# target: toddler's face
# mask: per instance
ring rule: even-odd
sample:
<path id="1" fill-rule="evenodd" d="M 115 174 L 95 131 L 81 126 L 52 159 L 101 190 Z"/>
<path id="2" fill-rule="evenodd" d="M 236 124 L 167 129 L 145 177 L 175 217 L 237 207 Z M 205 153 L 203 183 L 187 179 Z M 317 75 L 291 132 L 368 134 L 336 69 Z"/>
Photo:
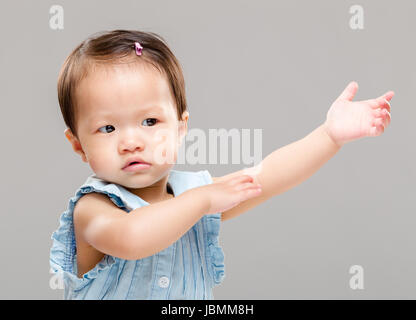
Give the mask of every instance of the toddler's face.
<path id="1" fill-rule="evenodd" d="M 128 66 L 128 65 L 114 67 L 100 66 L 81 81 L 76 92 L 77 103 L 76 120 L 79 140 L 74 137 L 68 128 L 65 133 L 75 151 L 82 156 L 83 161 L 88 162 L 97 177 L 110 182 L 114 182 L 129 188 L 141 188 L 151 185 L 166 175 L 176 162 L 178 148 L 182 139 L 186 135 L 188 114 L 186 111 L 182 117 L 183 121 L 178 121 L 176 108 L 167 82 L 164 76 L 151 66 L 143 65 Z M 123 169 L 129 159 L 136 156 L 151 164 L 149 168 L 133 171 L 127 171 Z"/>

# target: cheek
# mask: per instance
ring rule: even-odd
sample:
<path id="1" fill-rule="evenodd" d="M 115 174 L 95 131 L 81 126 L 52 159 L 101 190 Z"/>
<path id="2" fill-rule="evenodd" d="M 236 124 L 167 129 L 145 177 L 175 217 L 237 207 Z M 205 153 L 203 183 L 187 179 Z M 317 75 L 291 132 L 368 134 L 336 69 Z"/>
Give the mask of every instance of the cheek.
<path id="1" fill-rule="evenodd" d="M 96 173 L 103 172 L 109 169 L 113 163 L 114 162 L 112 158 L 112 153 L 109 152 L 109 146 L 102 146 L 98 144 L 95 144 L 90 146 L 88 150 L 87 156 L 89 164 L 92 170 Z"/>
<path id="2" fill-rule="evenodd" d="M 89 164 L 92 170 L 95 172 L 99 169 L 100 169 L 101 166 L 99 161 L 96 160 L 99 159 L 94 156 L 91 156 L 87 159 L 89 160 Z"/>
<path id="3" fill-rule="evenodd" d="M 102 158 L 100 155 L 96 154 L 90 154 L 88 158 L 89 161 L 88 161 L 91 168 L 94 172 L 98 174 L 104 171 L 105 167 L 104 163 L 99 159 L 103 159 Z"/>

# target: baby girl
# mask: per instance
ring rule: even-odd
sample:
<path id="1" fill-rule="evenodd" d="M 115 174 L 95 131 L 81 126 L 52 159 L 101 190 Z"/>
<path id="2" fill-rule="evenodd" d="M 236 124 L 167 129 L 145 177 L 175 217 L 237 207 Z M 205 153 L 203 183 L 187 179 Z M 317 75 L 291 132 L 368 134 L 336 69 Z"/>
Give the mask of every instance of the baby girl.
<path id="1" fill-rule="evenodd" d="M 218 241 L 221 222 L 234 218 L 267 200 L 303 182 L 339 151 L 344 144 L 364 137 L 381 135 L 390 122 L 390 101 L 394 94 L 390 91 L 378 98 L 353 102 L 358 85 L 352 81 L 330 107 L 325 122 L 305 137 L 271 153 L 251 170 L 244 169 L 221 177 L 212 177 L 206 169 L 198 172 L 173 170 L 178 149 L 187 133 L 188 117 L 184 79 L 180 65 L 163 38 L 154 33 L 129 30 L 116 30 L 92 36 L 77 46 L 64 62 L 58 78 L 58 95 L 61 111 L 67 128 L 65 134 L 73 149 L 94 172 L 69 201 L 68 209 L 61 215 L 59 228 L 53 233 L 50 263 L 52 270 L 64 278 L 64 299 L 213 299 L 212 288 L 221 283 L 225 276 L 224 254 Z"/>

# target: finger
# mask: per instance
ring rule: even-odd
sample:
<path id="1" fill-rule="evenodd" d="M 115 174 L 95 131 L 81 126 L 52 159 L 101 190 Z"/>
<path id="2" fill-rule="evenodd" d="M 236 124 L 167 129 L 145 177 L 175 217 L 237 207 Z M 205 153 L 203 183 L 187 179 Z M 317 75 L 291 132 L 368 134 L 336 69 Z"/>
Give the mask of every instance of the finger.
<path id="1" fill-rule="evenodd" d="M 374 122 L 374 126 L 370 128 L 369 135 L 372 136 L 378 136 L 382 134 L 383 133 L 385 128 L 384 129 L 383 121 L 380 121 L 380 119 L 376 119 Z"/>
<path id="2" fill-rule="evenodd" d="M 246 199 L 249 198 L 250 198 L 260 195 L 262 193 L 262 189 L 260 188 L 253 188 L 245 190 L 245 193 Z"/>
<path id="3" fill-rule="evenodd" d="M 338 98 L 338 100 L 347 100 L 352 101 L 358 89 L 358 83 L 354 81 L 351 81 L 347 86 Z"/>
<path id="4" fill-rule="evenodd" d="M 390 123 L 391 119 L 391 115 L 389 111 L 386 109 L 375 109 L 373 113 L 375 117 L 375 119 L 381 119 L 384 123 L 385 127 L 387 127 Z"/>
<path id="5" fill-rule="evenodd" d="M 387 99 L 384 99 L 385 103 L 385 107 L 388 112 L 391 112 L 391 105 Z"/>
<path id="6" fill-rule="evenodd" d="M 384 108 L 383 107 L 377 108 L 372 110 L 372 113 L 375 118 L 380 117 L 386 117 L 387 115 L 391 117 L 391 112 L 389 110 L 388 106 Z"/>
<path id="7" fill-rule="evenodd" d="M 387 111 L 391 112 L 391 106 L 389 102 L 382 96 L 380 97 L 375 99 L 371 99 L 366 101 L 370 106 L 373 109 L 387 109 Z"/>
<path id="8" fill-rule="evenodd" d="M 391 116 L 390 112 L 389 112 L 385 109 L 383 109 L 384 114 L 383 116 L 384 120 L 384 124 L 385 128 L 390 124 L 391 120 Z"/>
<path id="9" fill-rule="evenodd" d="M 387 127 L 390 123 L 391 119 L 391 115 L 390 112 L 387 111 L 387 109 L 377 109 L 373 111 L 374 118 L 373 123 L 373 125 L 376 120 L 381 121 L 384 123 L 384 127 Z"/>
<path id="10" fill-rule="evenodd" d="M 376 126 L 378 133 L 378 135 L 382 135 L 380 134 L 384 133 L 385 128 L 383 124 L 379 125 Z"/>
<path id="11" fill-rule="evenodd" d="M 377 119 L 374 119 L 373 124 L 373 126 L 377 127 L 382 125 L 383 123 L 383 119 L 379 118 L 375 118 Z"/>
<path id="12" fill-rule="evenodd" d="M 378 97 L 377 99 L 381 99 L 381 100 L 385 99 L 389 102 L 393 97 L 396 94 L 392 91 L 389 91 L 384 94 Z"/>
<path id="13" fill-rule="evenodd" d="M 243 174 L 238 176 L 233 179 L 233 185 L 235 182 L 235 184 L 243 182 L 253 182 L 253 177 L 249 175 L 248 175 Z"/>
<path id="14" fill-rule="evenodd" d="M 248 183 L 244 183 L 239 185 L 236 187 L 236 190 L 244 190 L 250 188 L 261 188 L 261 185 L 260 184 Z"/>
<path id="15" fill-rule="evenodd" d="M 388 101 L 390 101 L 393 97 L 395 94 L 393 91 L 388 91 L 387 93 L 383 95 L 384 96 L 382 97 Z"/>
<path id="16" fill-rule="evenodd" d="M 390 113 L 391 107 L 390 101 L 394 95 L 394 92 L 392 91 L 390 91 L 385 94 L 377 98 L 376 101 L 379 106 L 379 107 L 383 107 L 387 108 Z"/>

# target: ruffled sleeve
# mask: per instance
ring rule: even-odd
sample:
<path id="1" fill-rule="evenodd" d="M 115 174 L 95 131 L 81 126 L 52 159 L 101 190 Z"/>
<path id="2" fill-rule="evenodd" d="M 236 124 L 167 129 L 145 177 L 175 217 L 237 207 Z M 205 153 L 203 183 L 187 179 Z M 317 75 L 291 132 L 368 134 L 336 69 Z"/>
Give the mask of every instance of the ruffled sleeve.
<path id="1" fill-rule="evenodd" d="M 86 273 L 80 279 L 77 275 L 76 246 L 73 219 L 73 212 L 76 202 L 84 195 L 91 192 L 100 192 L 108 195 L 113 203 L 119 207 L 125 209 L 124 203 L 119 195 L 117 195 L 117 190 L 111 190 L 104 188 L 97 188 L 91 185 L 84 185 L 79 188 L 74 197 L 70 198 L 68 209 L 61 215 L 59 228 L 52 234 L 51 238 L 53 241 L 50 251 L 50 265 L 52 272 L 56 273 L 64 281 L 65 289 L 70 288 L 75 291 L 80 290 L 86 286 L 91 280 L 96 278 L 101 272 L 111 267 L 116 262 L 118 258 L 106 254 L 103 258 L 95 267 Z"/>
<path id="2" fill-rule="evenodd" d="M 212 214 L 206 215 L 202 218 L 203 223 L 205 243 L 205 248 L 207 255 L 208 264 L 208 268 L 213 280 L 216 285 L 220 284 L 223 280 L 225 276 L 224 253 L 219 243 L 219 235 L 221 220 L 221 213 Z M 213 182 L 212 178 L 210 174 L 207 170 L 200 171 L 208 185 Z"/>

